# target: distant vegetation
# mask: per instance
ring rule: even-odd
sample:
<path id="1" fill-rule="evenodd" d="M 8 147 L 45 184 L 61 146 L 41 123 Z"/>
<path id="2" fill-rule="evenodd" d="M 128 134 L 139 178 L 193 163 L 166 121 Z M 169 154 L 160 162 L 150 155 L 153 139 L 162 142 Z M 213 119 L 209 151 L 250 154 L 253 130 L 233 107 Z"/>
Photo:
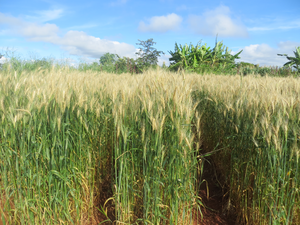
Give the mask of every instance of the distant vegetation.
<path id="1" fill-rule="evenodd" d="M 288 56 L 287 54 L 277 54 L 280 56 L 286 56 L 286 57 L 289 61 L 283 65 L 286 67 L 291 66 L 299 72 L 300 72 L 300 46 L 296 48 L 296 52 L 295 50 L 294 53 L 295 57 Z"/>
<path id="2" fill-rule="evenodd" d="M 206 46 L 206 44 L 201 46 L 201 42 L 195 46 L 191 44 L 189 45 L 179 46 L 175 42 L 175 52 L 169 51 L 172 57 L 169 59 L 171 63 L 170 65 L 170 69 L 173 70 L 183 69 L 191 72 L 204 73 L 209 69 L 215 71 L 229 71 L 236 67 L 235 63 L 235 59 L 239 59 L 239 55 L 243 50 L 234 55 L 230 55 L 231 51 L 228 50 L 228 47 L 224 46 L 222 42 L 216 42 L 215 47 L 212 49 Z"/>
<path id="3" fill-rule="evenodd" d="M 208 47 L 207 44 L 201 45 L 201 41 L 195 46 L 191 44 L 179 45 L 175 42 L 175 51 L 169 51 L 171 57 L 169 60 L 171 66 L 167 67 L 164 62 L 162 68 L 171 71 L 185 70 L 187 72 L 193 72 L 201 74 L 246 75 L 251 74 L 265 76 L 264 75 L 281 77 L 300 76 L 300 46 L 294 51 L 295 57 L 288 56 L 287 54 L 276 54 L 285 57 L 290 60 L 281 67 L 276 66 L 261 66 L 245 62 L 236 62 L 242 50 L 236 54 L 232 55 L 230 50 L 223 43 L 216 40 L 215 47 L 213 48 Z M 59 68 L 67 66 L 71 69 L 75 69 L 81 71 L 104 71 L 117 74 L 126 73 L 136 74 L 157 67 L 158 59 L 165 52 L 158 51 L 153 47 L 155 43 L 152 38 L 145 41 L 140 41 L 136 44 L 141 46 L 136 54 L 139 56 L 135 59 L 127 57 L 121 58 L 118 54 L 106 53 L 100 57 L 99 62 L 87 63 L 81 63 L 77 66 L 71 66 L 67 64 L 55 64 L 53 59 L 48 59 L 44 58 L 36 60 L 27 61 L 21 60 L 17 57 L 11 56 L 9 62 L 0 65 L 0 69 L 3 70 L 10 68 L 16 71 L 32 71 L 38 69 L 42 69 Z"/>

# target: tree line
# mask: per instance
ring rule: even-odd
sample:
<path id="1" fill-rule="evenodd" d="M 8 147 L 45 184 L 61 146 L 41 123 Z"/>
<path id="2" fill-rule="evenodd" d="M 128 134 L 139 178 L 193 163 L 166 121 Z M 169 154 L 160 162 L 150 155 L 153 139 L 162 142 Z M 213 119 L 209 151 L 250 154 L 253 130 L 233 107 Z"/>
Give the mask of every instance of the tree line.
<path id="1" fill-rule="evenodd" d="M 170 63 L 169 68 L 163 63 L 163 68 L 173 71 L 184 70 L 190 72 L 194 72 L 202 74 L 210 72 L 217 74 L 238 74 L 242 75 L 253 74 L 259 74 L 263 76 L 267 74 L 277 76 L 289 76 L 295 74 L 299 75 L 300 71 L 300 47 L 297 47 L 295 52 L 294 50 L 295 57 L 288 56 L 287 54 L 277 54 L 280 56 L 285 56 L 289 61 L 282 66 L 284 67 L 259 67 L 261 66 L 245 62 L 235 62 L 236 59 L 240 59 L 239 55 L 242 53 L 242 50 L 235 54 L 231 54 L 232 51 L 216 38 L 214 49 L 199 41 L 196 46 L 192 44 L 179 45 L 175 43 L 175 51 L 169 51 L 171 58 L 169 59 Z M 140 73 L 152 67 L 157 67 L 158 59 L 165 52 L 156 50 L 153 46 L 155 43 L 152 38 L 145 41 L 140 41 L 136 44 L 141 46 L 137 52 L 138 58 L 134 59 L 127 57 L 122 58 L 116 54 L 107 53 L 102 56 L 99 61 L 99 64 L 95 62 L 93 66 L 96 68 L 110 72 L 123 73 L 121 72 Z"/>
<path id="2" fill-rule="evenodd" d="M 229 74 L 233 75 L 237 74 L 241 75 L 256 74 L 263 76 L 267 74 L 273 76 L 300 76 L 300 45 L 294 52 L 294 57 L 289 56 L 286 54 L 276 54 L 279 56 L 285 56 L 289 61 L 282 66 L 284 67 L 260 67 L 260 66 L 245 62 L 234 62 L 241 57 L 238 56 L 242 53 L 242 50 L 235 54 L 231 54 L 232 51 L 216 38 L 215 46 L 212 48 L 199 41 L 195 47 L 193 44 L 178 45 L 176 42 L 174 51 L 168 51 L 171 56 L 169 59 L 170 63 L 168 67 L 164 63 L 162 67 L 167 70 L 174 71 L 183 70 L 187 72 L 193 72 L 201 74 L 207 73 L 220 74 Z M 142 73 L 148 69 L 157 67 L 159 57 L 163 54 L 166 54 L 162 51 L 159 51 L 153 46 L 157 43 L 151 38 L 145 41 L 139 40 L 136 44 L 140 46 L 136 54 L 138 58 L 134 59 L 129 57 L 121 57 L 117 54 L 107 53 L 100 57 L 99 62 L 95 62 L 91 64 L 85 63 L 80 63 L 76 69 L 83 71 L 91 70 L 98 71 L 105 71 L 111 73 L 126 73 L 137 74 Z M 45 59 L 22 62 L 15 57 L 10 57 L 10 63 L 0 64 L 0 70 L 4 70 L 10 67 L 11 68 L 16 71 L 42 69 L 48 69 L 53 68 L 54 61 Z M 0 60 L 3 56 L 0 53 Z"/>

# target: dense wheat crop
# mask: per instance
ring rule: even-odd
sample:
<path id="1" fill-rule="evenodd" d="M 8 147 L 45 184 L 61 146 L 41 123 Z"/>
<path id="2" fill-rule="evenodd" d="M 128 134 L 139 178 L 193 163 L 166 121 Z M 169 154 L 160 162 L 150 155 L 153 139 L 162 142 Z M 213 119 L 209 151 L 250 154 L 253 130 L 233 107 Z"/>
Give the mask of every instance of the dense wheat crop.
<path id="1" fill-rule="evenodd" d="M 293 224 L 299 224 L 299 214 L 300 198 L 299 194 L 300 180 L 300 166 L 299 162 L 300 152 L 299 148 L 300 126 L 300 98 L 300 79 L 264 77 L 266 78 L 249 76 L 245 77 L 233 76 L 229 77 L 223 76 L 205 76 L 194 80 L 197 86 L 201 88 L 194 93 L 194 99 L 202 100 L 198 106 L 202 115 L 201 122 L 201 131 L 202 137 L 208 149 L 212 149 L 216 146 L 222 150 L 213 155 L 214 160 L 219 170 L 223 172 L 230 190 L 227 194 L 229 198 L 228 210 L 235 208 L 239 223 L 260 224 L 290 224 L 293 219 Z"/>
<path id="2" fill-rule="evenodd" d="M 229 200 L 228 211 L 236 209 L 240 222 L 268 224 L 287 224 L 292 221 L 296 224 L 299 214 L 299 126 L 299 104 L 300 81 L 292 78 L 265 78 L 230 76 L 201 75 L 168 72 L 164 70 L 152 70 L 139 75 L 70 71 L 66 69 L 17 73 L 10 71 L 0 73 L 0 172 L 0 212 L 2 221 L 11 224 L 96 224 L 97 208 L 103 208 L 104 215 L 107 204 L 98 205 L 108 187 L 113 193 L 109 201 L 115 206 L 115 224 L 191 224 L 201 203 L 197 195 L 202 164 L 201 139 L 206 149 L 217 150 L 212 156 L 218 168 L 223 174 L 230 191 L 226 196 Z"/>
<path id="3" fill-rule="evenodd" d="M 193 135 L 191 131 L 191 122 L 195 117 L 190 84 L 184 81 L 183 77 L 159 71 L 154 71 L 139 76 L 71 72 L 67 70 L 16 74 L 12 73 L 1 74 L 0 82 L 2 86 L 0 96 L 1 124 L 0 138 L 1 144 L 1 194 L 3 219 L 10 223 L 33 224 L 49 223 L 50 220 L 54 224 L 63 223 L 88 224 L 92 223 L 95 199 L 101 198 L 102 187 L 108 182 L 112 189 L 117 221 L 128 223 L 138 221 L 151 224 L 168 223 L 173 224 L 190 223 L 192 216 L 192 210 L 196 205 L 196 185 L 197 160 L 193 147 Z"/>

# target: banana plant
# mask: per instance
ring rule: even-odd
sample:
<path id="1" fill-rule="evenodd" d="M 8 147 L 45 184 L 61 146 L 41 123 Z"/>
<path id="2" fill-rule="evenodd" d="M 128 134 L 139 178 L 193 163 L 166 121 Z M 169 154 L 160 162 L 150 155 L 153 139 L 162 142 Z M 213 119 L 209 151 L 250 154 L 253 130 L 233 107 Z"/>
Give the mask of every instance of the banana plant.
<path id="1" fill-rule="evenodd" d="M 170 51 L 168 52 L 173 56 L 168 60 L 176 62 L 171 64 L 170 68 L 175 69 L 181 68 L 185 68 L 188 67 L 188 62 L 187 57 L 189 54 L 190 48 L 186 45 L 184 46 L 180 45 L 180 48 L 176 42 L 175 45 L 175 50 L 174 52 Z"/>
<path id="2" fill-rule="evenodd" d="M 232 68 L 235 66 L 235 59 L 239 59 L 240 58 L 239 56 L 243 50 L 234 55 L 231 55 L 231 49 L 229 52 L 228 47 L 225 47 L 224 43 L 223 45 L 223 41 L 219 42 L 217 41 L 217 37 L 214 49 L 212 51 L 211 66 L 214 67 L 224 67 L 228 66 Z M 224 51 L 225 49 L 225 53 L 223 53 Z"/>
<path id="3" fill-rule="evenodd" d="M 235 55 L 231 55 L 231 51 L 228 51 L 228 47 L 224 47 L 223 42 L 217 42 L 217 38 L 216 41 L 215 48 L 211 49 L 206 44 L 201 46 L 201 41 L 195 46 L 191 44 L 188 46 L 187 44 L 183 46 L 175 43 L 175 52 L 169 51 L 172 57 L 169 59 L 171 63 L 170 64 L 170 69 L 176 70 L 179 68 L 184 69 L 190 71 L 200 71 L 204 68 L 213 68 L 222 67 L 231 68 L 235 67 L 234 59 L 239 59 L 239 55 L 242 51 L 242 50 Z"/>
<path id="4" fill-rule="evenodd" d="M 296 52 L 295 50 L 294 53 L 295 57 L 290 57 L 286 54 L 276 54 L 279 56 L 286 56 L 289 61 L 283 65 L 285 66 L 283 67 L 290 66 L 292 65 L 299 73 L 300 71 L 300 46 L 296 48 Z"/>
<path id="5" fill-rule="evenodd" d="M 192 49 L 192 53 L 194 56 L 194 58 L 198 60 L 199 64 L 209 63 L 209 61 L 211 53 L 210 47 L 205 46 L 208 44 L 206 44 L 201 46 L 201 42 L 202 41 L 198 42 L 197 46 L 193 48 Z M 193 47 L 193 45 L 191 46 Z"/>
<path id="6" fill-rule="evenodd" d="M 210 47 L 206 47 L 206 44 L 201 46 L 201 43 L 199 43 L 195 46 L 191 44 L 188 46 L 187 44 L 183 46 L 181 44 L 179 47 L 177 43 L 175 43 L 175 52 L 169 51 L 172 57 L 169 59 L 171 63 L 170 64 L 170 69 L 175 69 L 175 70 L 179 68 L 188 70 L 192 71 L 200 65 L 204 63 L 208 63 L 210 56 L 209 58 L 210 52 Z"/>
<path id="7" fill-rule="evenodd" d="M 226 67 L 230 69 L 236 67 L 235 61 L 236 59 L 240 59 L 239 55 L 240 55 L 243 50 L 242 50 L 237 53 L 233 55 L 230 53 L 233 51 L 229 50 L 228 52 L 228 47 L 226 47 L 225 55 L 224 53 L 222 56 L 221 63 L 225 69 L 225 67 Z"/>
<path id="8" fill-rule="evenodd" d="M 213 68 L 216 64 L 220 63 L 220 61 L 222 57 L 222 52 L 224 51 L 224 47 L 222 42 L 217 42 L 217 40 L 214 48 L 212 51 L 211 58 L 211 65 Z"/>

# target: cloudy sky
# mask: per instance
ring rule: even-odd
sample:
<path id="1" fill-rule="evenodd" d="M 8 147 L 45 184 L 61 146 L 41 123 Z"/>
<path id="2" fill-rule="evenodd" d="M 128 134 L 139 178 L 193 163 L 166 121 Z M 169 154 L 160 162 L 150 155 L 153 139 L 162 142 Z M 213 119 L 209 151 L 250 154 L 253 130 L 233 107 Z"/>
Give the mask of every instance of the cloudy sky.
<path id="1" fill-rule="evenodd" d="M 174 51 L 175 41 L 179 44 L 196 44 L 201 40 L 209 46 L 214 47 L 216 37 L 218 33 L 218 41 L 221 41 L 235 53 L 243 49 L 240 61 L 264 65 L 282 66 L 288 59 L 276 55 L 283 52 L 292 56 L 296 46 L 300 46 L 300 0 L 256 0 L 248 1 L 226 0 L 222 1 L 214 0 L 207 1 L 195 0 L 180 1 L 176 0 L 153 0 L 149 1 L 133 0 L 116 0 L 110 1 L 88 0 L 84 1 L 74 0 L 15 0 L 13 1 L 0 1 L 0 53 L 5 53 L 9 49 L 26 59 L 31 58 L 53 57 L 57 59 L 67 58 L 90 61 L 97 60 L 107 52 L 118 54 L 124 56 L 135 58 L 135 53 L 139 47 L 137 39 L 144 40 L 153 38 L 156 43 L 155 49 L 167 53 L 159 59 L 160 65 L 164 60 L 168 66 L 170 56 L 169 51 Z"/>

